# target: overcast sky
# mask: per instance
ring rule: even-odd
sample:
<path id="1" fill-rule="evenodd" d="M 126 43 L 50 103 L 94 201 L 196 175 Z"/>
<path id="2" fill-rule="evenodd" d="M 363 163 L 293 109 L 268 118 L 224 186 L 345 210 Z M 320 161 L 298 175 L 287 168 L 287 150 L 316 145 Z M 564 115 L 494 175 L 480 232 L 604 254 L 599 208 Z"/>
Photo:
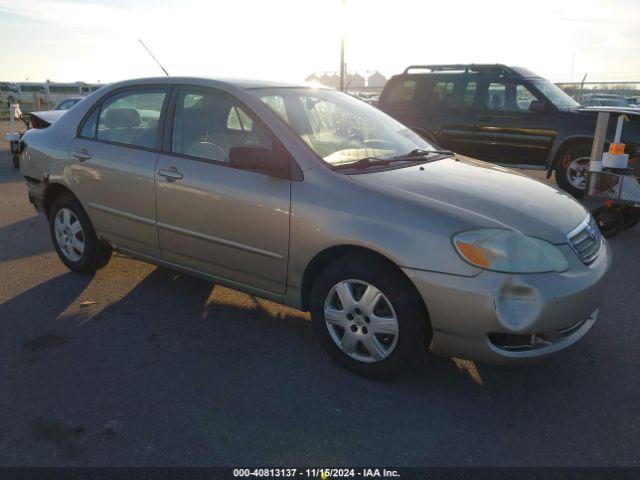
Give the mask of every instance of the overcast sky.
<path id="1" fill-rule="evenodd" d="M 378 69 L 386 75 L 396 73 L 413 63 L 495 62 L 524 66 L 555 81 L 571 81 L 573 57 L 575 61 L 573 79 L 578 80 L 588 71 L 590 80 L 640 80 L 640 0 L 540 0 L 536 2 L 485 0 L 431 2 L 422 0 L 347 0 L 346 9 L 342 9 L 340 0 L 182 0 L 0 0 L 0 42 L 1 48 L 0 81 L 67 81 L 108 82 L 129 78 L 163 74 L 136 40 L 141 37 L 171 74 L 275 79 L 300 82 L 311 72 L 338 71 L 340 30 L 344 28 L 346 36 L 346 60 L 350 70 L 363 72 Z"/>

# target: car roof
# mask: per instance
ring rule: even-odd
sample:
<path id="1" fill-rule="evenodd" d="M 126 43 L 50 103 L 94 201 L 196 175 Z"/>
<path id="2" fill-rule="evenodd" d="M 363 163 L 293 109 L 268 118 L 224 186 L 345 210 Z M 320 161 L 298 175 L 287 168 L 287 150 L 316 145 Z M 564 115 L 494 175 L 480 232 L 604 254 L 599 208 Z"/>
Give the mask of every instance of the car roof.
<path id="1" fill-rule="evenodd" d="M 307 88 L 310 86 L 303 84 L 293 84 L 275 81 L 249 79 L 227 78 L 203 77 L 179 76 L 163 76 L 161 77 L 151 77 L 131 79 L 111 84 L 111 86 L 123 86 L 143 84 L 164 84 L 168 83 L 175 84 L 189 84 L 200 85 L 211 82 L 212 86 L 223 84 L 234 86 L 245 90 L 275 88 Z"/>

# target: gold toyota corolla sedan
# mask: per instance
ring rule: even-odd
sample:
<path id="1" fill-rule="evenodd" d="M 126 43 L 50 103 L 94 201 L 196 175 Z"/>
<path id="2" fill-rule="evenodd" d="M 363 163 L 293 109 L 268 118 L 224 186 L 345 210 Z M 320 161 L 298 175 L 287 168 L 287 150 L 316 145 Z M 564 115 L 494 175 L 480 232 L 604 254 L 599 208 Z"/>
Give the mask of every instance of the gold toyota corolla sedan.
<path id="1" fill-rule="evenodd" d="M 73 271 L 91 273 L 108 264 L 113 248 L 136 257 L 310 312 L 318 338 L 334 361 L 360 374 L 377 377 L 396 373 L 426 347 L 436 353 L 484 361 L 514 362 L 555 353 L 575 343 L 593 327 L 604 293 L 612 255 L 588 211 L 562 191 L 506 169 L 441 150 L 375 108 L 337 91 L 264 82 L 165 77 L 121 82 L 100 88 L 45 129 L 27 131 L 20 167 L 29 188 L 29 200 L 48 218 L 52 241 L 62 261 Z"/>

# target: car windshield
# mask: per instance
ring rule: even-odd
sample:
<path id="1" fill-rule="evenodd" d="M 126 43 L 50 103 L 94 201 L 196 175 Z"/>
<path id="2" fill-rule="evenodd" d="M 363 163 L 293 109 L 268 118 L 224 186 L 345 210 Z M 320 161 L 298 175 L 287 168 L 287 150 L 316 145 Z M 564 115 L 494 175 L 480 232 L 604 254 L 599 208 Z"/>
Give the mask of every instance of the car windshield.
<path id="1" fill-rule="evenodd" d="M 279 89 L 259 90 L 258 96 L 270 107 L 324 160 L 334 166 L 355 162 L 364 158 L 377 158 L 392 159 L 397 156 L 406 155 L 417 150 L 434 150 L 433 146 L 405 126 L 373 107 L 360 100 L 336 91 L 307 88 L 300 89 L 283 88 Z"/>
<path id="2" fill-rule="evenodd" d="M 628 107 L 629 103 L 623 98 L 614 98 L 608 97 L 606 98 L 600 98 L 596 99 L 600 102 L 600 105 L 607 106 L 613 106 Z"/>
<path id="3" fill-rule="evenodd" d="M 560 109 L 570 109 L 579 108 L 580 104 L 558 87 L 546 79 L 533 79 L 532 82 L 547 98 L 553 105 Z"/>

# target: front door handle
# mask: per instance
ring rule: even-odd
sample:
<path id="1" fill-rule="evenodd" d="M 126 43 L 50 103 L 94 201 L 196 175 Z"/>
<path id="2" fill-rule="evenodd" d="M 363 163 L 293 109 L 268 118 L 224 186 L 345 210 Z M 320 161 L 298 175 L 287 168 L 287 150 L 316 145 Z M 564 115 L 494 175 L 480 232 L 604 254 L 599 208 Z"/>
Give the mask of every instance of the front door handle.
<path id="1" fill-rule="evenodd" d="M 161 176 L 165 177 L 167 181 L 172 182 L 176 180 L 181 179 L 183 178 L 183 174 L 177 170 L 178 169 L 174 166 L 170 166 L 166 169 L 160 169 L 157 173 Z"/>
<path id="2" fill-rule="evenodd" d="M 91 154 L 89 154 L 87 150 L 83 148 L 84 149 L 77 150 L 71 155 L 81 162 L 83 162 L 87 160 L 92 158 Z"/>

